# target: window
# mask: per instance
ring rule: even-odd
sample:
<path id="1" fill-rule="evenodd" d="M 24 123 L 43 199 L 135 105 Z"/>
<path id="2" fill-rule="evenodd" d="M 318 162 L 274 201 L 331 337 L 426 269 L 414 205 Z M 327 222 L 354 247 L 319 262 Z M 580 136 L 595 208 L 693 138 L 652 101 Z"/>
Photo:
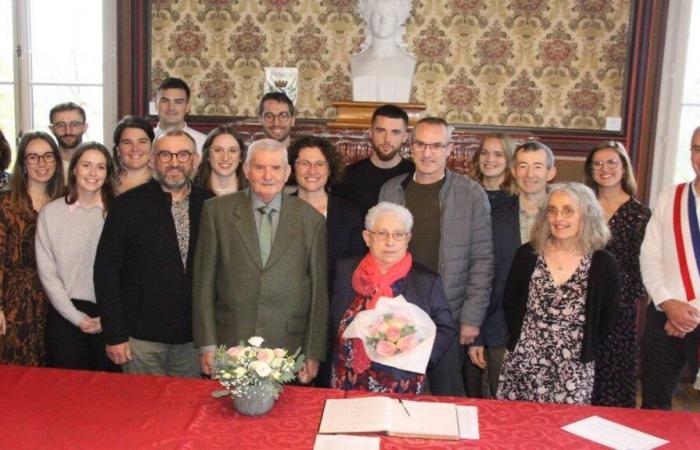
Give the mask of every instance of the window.
<path id="1" fill-rule="evenodd" d="M 112 0 L 0 0 L 0 125 L 14 149 L 16 137 L 24 131 L 35 129 L 48 131 L 50 109 L 56 104 L 71 101 L 85 108 L 89 126 L 83 139 L 104 142 L 109 135 L 115 121 L 116 87 L 115 82 L 116 2 Z"/>
<path id="2" fill-rule="evenodd" d="M 697 50 L 700 46 L 700 2 L 693 2 L 688 39 L 685 70 L 683 81 L 683 87 L 680 108 L 680 121 L 678 143 L 678 148 L 675 166 L 674 183 L 692 180 L 695 176 L 692 167 L 688 162 L 690 157 L 689 151 L 691 134 L 696 127 L 700 126 L 700 66 L 697 62 Z"/>
<path id="3" fill-rule="evenodd" d="M 15 107 L 14 69 L 13 63 L 14 59 L 13 38 L 13 17 L 12 2 L 8 0 L 0 0 L 0 126 L 6 138 L 14 149 L 14 137 L 16 136 L 15 113 Z"/>

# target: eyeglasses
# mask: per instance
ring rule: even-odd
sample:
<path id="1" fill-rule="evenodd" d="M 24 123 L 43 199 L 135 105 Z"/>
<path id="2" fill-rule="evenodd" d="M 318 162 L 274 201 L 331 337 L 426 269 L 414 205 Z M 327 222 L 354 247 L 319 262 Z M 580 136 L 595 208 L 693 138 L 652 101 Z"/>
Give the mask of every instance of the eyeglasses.
<path id="1" fill-rule="evenodd" d="M 34 165 L 38 164 L 40 160 L 47 164 L 52 164 L 57 160 L 53 152 L 49 152 L 39 155 L 34 153 L 26 154 L 25 159 L 26 163 L 30 165 Z"/>
<path id="2" fill-rule="evenodd" d="M 452 143 L 449 142 L 443 143 L 442 142 L 428 143 L 423 142 L 419 140 L 413 140 L 412 144 L 415 149 L 419 151 L 424 151 L 426 148 L 427 150 L 440 152 Z"/>
<path id="3" fill-rule="evenodd" d="M 193 153 L 185 150 L 182 150 L 174 153 L 167 151 L 161 151 L 155 154 L 158 160 L 163 163 L 167 163 L 171 161 L 175 157 L 177 161 L 182 163 L 187 162 L 191 157 Z"/>
<path id="4" fill-rule="evenodd" d="M 563 219 L 570 219 L 575 215 L 576 211 L 575 209 L 567 206 L 565 206 L 560 210 L 555 207 L 549 206 L 546 211 L 547 217 L 550 219 L 556 219 L 560 214 Z"/>
<path id="5" fill-rule="evenodd" d="M 320 170 L 324 169 L 328 166 L 328 162 L 319 160 L 313 162 L 306 160 L 299 160 L 295 162 L 296 166 L 301 168 L 305 170 L 309 170 L 313 166 L 315 169 Z"/>
<path id="6" fill-rule="evenodd" d="M 268 112 L 263 113 L 262 117 L 264 122 L 269 123 L 273 123 L 276 117 L 281 123 L 285 123 L 289 121 L 291 117 L 291 113 L 284 111 L 277 114 L 272 113 Z"/>
<path id="7" fill-rule="evenodd" d="M 52 127 L 57 130 L 64 130 L 68 128 L 75 129 L 76 129 L 80 128 L 84 126 L 84 122 L 76 121 L 66 122 L 63 121 L 52 124 Z"/>
<path id="8" fill-rule="evenodd" d="M 402 242 L 406 240 L 411 233 L 409 232 L 404 232 L 396 231 L 392 232 L 384 231 L 374 231 L 368 230 L 370 234 L 376 238 L 381 241 L 386 241 L 390 237 L 397 242 Z"/>
<path id="9" fill-rule="evenodd" d="M 610 159 L 606 161 L 594 161 L 592 164 L 594 170 L 598 171 L 603 170 L 604 166 L 605 167 L 609 169 L 615 169 L 620 165 L 620 161 L 616 159 Z"/>

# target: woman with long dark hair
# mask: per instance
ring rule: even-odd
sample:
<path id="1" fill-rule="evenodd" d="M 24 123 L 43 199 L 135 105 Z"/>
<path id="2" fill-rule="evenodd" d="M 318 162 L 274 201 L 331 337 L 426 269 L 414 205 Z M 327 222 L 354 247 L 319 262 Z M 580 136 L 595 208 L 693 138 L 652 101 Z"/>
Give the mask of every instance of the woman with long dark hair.
<path id="1" fill-rule="evenodd" d="M 48 204 L 40 213 L 37 226 L 36 251 L 39 277 L 51 304 L 48 309 L 46 330 L 48 364 L 54 367 L 74 369 L 119 371 L 118 367 L 106 358 L 105 343 L 101 338 L 101 325 L 95 297 L 93 281 L 93 268 L 96 249 L 110 204 L 114 197 L 114 184 L 115 168 L 109 152 L 103 145 L 96 142 L 86 142 L 79 146 L 69 162 L 68 191 L 64 198 L 60 198 Z"/>
<path id="2" fill-rule="evenodd" d="M 243 140 L 234 129 L 232 125 L 226 124 L 215 128 L 208 134 L 202 149 L 202 159 L 194 178 L 194 183 L 211 191 L 217 195 L 221 195 L 236 192 L 246 187 L 247 183 L 243 173 L 243 162 L 245 158 L 246 147 Z"/>
<path id="3" fill-rule="evenodd" d="M 45 328 L 47 300 L 37 274 L 34 242 L 35 238 L 37 215 L 46 203 L 61 196 L 64 191 L 62 163 L 57 145 L 52 137 L 42 131 L 32 131 L 24 134 L 20 142 L 9 191 L 0 193 L 0 364 L 13 364 L 37 366 L 45 365 Z"/>
<path id="4" fill-rule="evenodd" d="M 636 183 L 628 155 L 623 145 L 612 140 L 596 145 L 590 152 L 585 162 L 585 183 L 594 190 L 601 205 L 612 237 L 605 248 L 617 258 L 621 273 L 620 296 L 620 310 L 611 333 L 602 343 L 598 351 L 593 399 L 593 404 L 605 406 L 636 407 L 637 377 L 637 321 L 639 302 L 646 292 L 642 282 L 639 258 L 641 245 L 651 213 L 650 209 L 635 199 Z"/>

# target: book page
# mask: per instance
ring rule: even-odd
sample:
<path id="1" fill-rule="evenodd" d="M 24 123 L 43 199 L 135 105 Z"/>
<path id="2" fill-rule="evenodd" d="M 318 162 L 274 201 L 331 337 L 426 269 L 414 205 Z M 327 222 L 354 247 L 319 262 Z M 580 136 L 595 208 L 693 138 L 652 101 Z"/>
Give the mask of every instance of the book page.
<path id="1" fill-rule="evenodd" d="M 356 436 L 337 434 L 339 435 L 324 435 L 318 434 L 316 438 L 313 450 L 380 450 L 380 437 L 375 437 Z"/>
<path id="2" fill-rule="evenodd" d="M 479 440 L 478 410 L 476 406 L 461 406 L 457 405 L 457 412 L 460 436 L 461 439 L 472 439 Z"/>
<path id="3" fill-rule="evenodd" d="M 318 433 L 351 433 L 374 432 L 386 432 L 391 422 L 391 408 L 392 400 L 387 397 L 363 397 L 348 399 L 330 399 L 326 400 L 320 427 Z"/>
<path id="4" fill-rule="evenodd" d="M 564 430 L 595 442 L 615 449 L 638 450 L 643 450 L 652 449 L 669 442 L 651 435 L 597 416 L 590 417 L 562 427 Z"/>
<path id="5" fill-rule="evenodd" d="M 394 436 L 417 437 L 458 440 L 460 435 L 455 404 L 447 403 L 424 402 L 403 400 L 403 405 L 397 400 L 393 400 L 391 423 L 388 434 Z"/>

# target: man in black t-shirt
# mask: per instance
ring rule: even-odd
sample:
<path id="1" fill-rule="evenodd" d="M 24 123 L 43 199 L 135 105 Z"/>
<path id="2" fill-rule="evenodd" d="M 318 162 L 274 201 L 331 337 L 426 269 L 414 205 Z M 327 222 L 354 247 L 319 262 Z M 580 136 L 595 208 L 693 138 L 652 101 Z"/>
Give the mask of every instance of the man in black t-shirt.
<path id="1" fill-rule="evenodd" d="M 407 139 L 408 115 L 404 110 L 395 105 L 387 104 L 376 109 L 373 114 L 371 125 L 368 133 L 372 146 L 372 152 L 369 158 L 364 159 L 347 166 L 343 182 L 332 188 L 332 193 L 356 204 L 363 218 L 371 207 L 377 204 L 380 190 L 384 183 L 395 176 L 414 171 L 414 164 L 409 160 L 402 158 L 400 154 L 401 147 Z"/>

